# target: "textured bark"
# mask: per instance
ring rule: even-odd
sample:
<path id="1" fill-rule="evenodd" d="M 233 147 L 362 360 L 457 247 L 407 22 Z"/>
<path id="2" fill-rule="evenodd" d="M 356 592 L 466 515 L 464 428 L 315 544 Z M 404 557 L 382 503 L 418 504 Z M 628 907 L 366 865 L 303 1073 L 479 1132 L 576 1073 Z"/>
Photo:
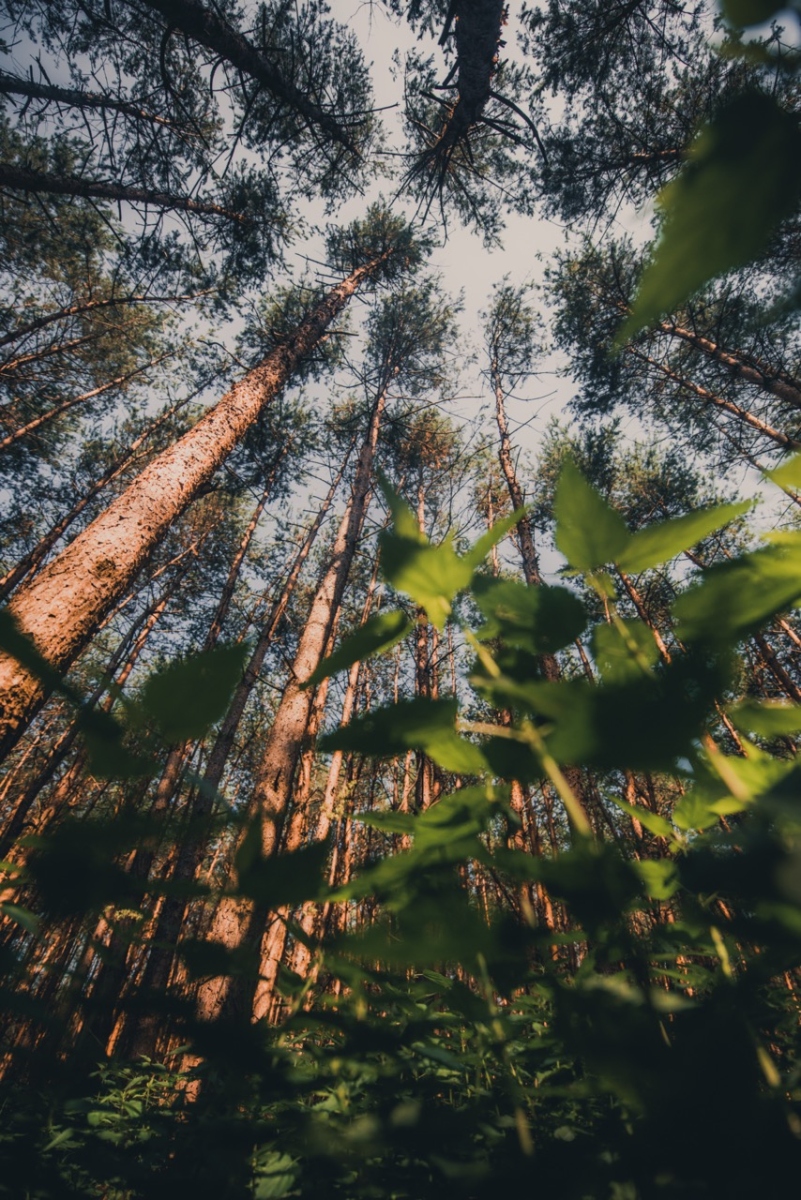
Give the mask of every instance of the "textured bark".
<path id="1" fill-rule="evenodd" d="M 0 186 L 28 193 L 66 195 L 89 199 L 97 199 L 148 205 L 163 210 L 184 212 L 202 216 L 218 217 L 241 225 L 251 225 L 253 219 L 249 216 L 210 202 L 197 201 L 187 196 L 182 196 L 151 189 L 66 175 L 58 176 L 36 171 L 3 161 L 0 165 Z"/>
<path id="2" fill-rule="evenodd" d="M 213 810 L 216 794 L 245 708 L 276 630 L 294 591 L 303 564 L 306 560 L 340 483 L 347 461 L 347 455 L 315 519 L 298 551 L 285 583 L 265 620 L 262 632 L 212 748 L 201 785 L 190 802 L 190 820 L 178 849 L 172 877 L 173 881 L 186 884 L 196 879 L 205 855 L 207 844 L 206 822 Z M 162 996 L 168 985 L 174 968 L 175 952 L 187 914 L 188 901 L 180 896 L 168 896 L 162 906 L 141 981 L 142 992 Z M 158 1052 L 161 1024 L 156 1014 L 146 1014 L 140 1018 L 127 1020 L 118 1042 L 118 1049 L 132 1057 L 143 1055 L 152 1057 Z"/>
<path id="3" fill-rule="evenodd" d="M 299 362 L 316 347 L 328 327 L 360 285 L 379 265 L 381 258 L 359 268 L 327 294 L 284 341 L 240 381 L 176 443 L 153 460 L 119 498 L 30 583 L 20 588 L 9 607 L 22 631 L 32 638 L 40 651 L 58 670 L 65 670 L 91 638 L 100 619 L 122 593 L 151 552 L 282 388 Z M 41 684 L 14 660 L 0 655 L 0 754 L 13 745 L 44 694 Z"/>
<path id="4" fill-rule="evenodd" d="M 672 382 L 696 396 L 706 404 L 726 412 L 733 416 L 740 422 L 749 426 L 767 438 L 786 449 L 801 450 L 801 443 L 771 426 L 737 404 L 674 372 L 667 365 L 647 356 L 629 345 L 625 351 L 659 371 Z"/>
<path id="5" fill-rule="evenodd" d="M 779 371 L 742 352 L 729 350 L 691 330 L 671 322 L 663 321 L 656 326 L 666 334 L 684 341 L 725 367 L 736 378 L 753 385 L 796 408 L 801 409 L 801 385 L 784 372 Z"/>
<path id="6" fill-rule="evenodd" d="M 186 397 L 171 407 L 147 427 L 89 488 L 88 490 L 48 532 L 31 551 L 0 579 L 0 602 L 6 599 L 26 575 L 34 571 L 96 496 L 108 485 L 121 475 L 135 460 L 137 453 L 148 439 L 170 418 L 193 397 Z"/>
<path id="7" fill-rule="evenodd" d="M 277 99 L 284 103 L 305 119 L 310 126 L 315 126 L 357 156 L 359 152 L 348 132 L 333 115 L 324 111 L 289 80 L 284 78 L 277 66 L 212 10 L 206 8 L 195 0 L 142 0 L 148 7 L 158 12 L 166 19 L 168 26 L 179 30 L 260 84 Z"/>
<path id="8" fill-rule="evenodd" d="M 338 529 L 329 564 L 319 581 L 278 710 L 264 745 L 258 775 L 250 805 L 250 815 L 262 819 L 262 854 L 266 859 L 277 851 L 287 811 L 294 777 L 308 729 L 316 689 L 303 687 L 323 658 L 342 599 L 371 493 L 374 459 L 380 424 L 387 395 L 386 388 L 377 396 L 354 476 L 351 497 Z M 266 914 L 242 899 L 223 901 L 218 908 L 210 938 L 231 949 L 260 943 Z M 198 1015 L 205 1021 L 222 1015 L 244 1017 L 251 1009 L 255 980 L 219 976 L 202 985 L 198 993 Z"/>

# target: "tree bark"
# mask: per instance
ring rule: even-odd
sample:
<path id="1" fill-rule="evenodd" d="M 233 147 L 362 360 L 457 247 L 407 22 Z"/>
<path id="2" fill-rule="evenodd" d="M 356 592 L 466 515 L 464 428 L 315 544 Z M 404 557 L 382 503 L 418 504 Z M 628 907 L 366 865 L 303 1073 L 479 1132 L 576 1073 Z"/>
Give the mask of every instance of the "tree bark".
<path id="1" fill-rule="evenodd" d="M 350 501 L 343 516 L 328 565 L 319 582 L 277 713 L 264 746 L 248 815 L 262 818 L 262 855 L 267 858 L 276 853 L 291 794 L 293 780 L 313 709 L 315 689 L 303 687 L 323 658 L 342 599 L 372 490 L 373 466 L 379 428 L 387 396 L 386 386 L 377 394 L 355 472 Z M 243 898 L 223 899 L 215 917 L 210 937 L 230 950 L 260 942 L 267 913 Z M 198 1016 L 206 1022 L 222 1015 L 243 1018 L 250 1013 L 256 980 L 226 976 L 209 979 L 198 991 Z"/>
<path id="2" fill-rule="evenodd" d="M 211 50 L 215 54 L 260 84 L 277 99 L 286 104 L 306 120 L 309 125 L 317 127 L 356 156 L 358 151 L 350 135 L 332 114 L 325 112 L 305 95 L 291 80 L 284 79 L 278 68 L 250 42 L 213 11 L 194 0 L 143 0 L 146 6 L 160 13 L 167 20 L 169 28 L 174 28 Z"/>
<path id="3" fill-rule="evenodd" d="M 93 635 L 98 622 L 129 583 L 158 542 L 197 495 L 271 401 L 279 393 L 300 361 L 318 345 L 329 324 L 340 313 L 361 283 L 377 269 L 387 254 L 360 267 L 331 290 L 275 349 L 228 392 L 189 432 L 150 463 L 124 493 L 31 582 L 20 589 L 9 607 L 21 631 L 32 638 L 41 654 L 58 670 L 65 670 Z M 13 745 L 45 697 L 42 683 L 6 654 L 0 656 L 0 755 Z"/>
<path id="4" fill-rule="evenodd" d="M 210 202 L 197 201 L 188 197 L 135 186 L 89 179 L 66 175 L 56 176 L 7 162 L 0 162 L 0 186 L 28 193 L 62 195 L 147 205 L 163 210 L 184 212 L 202 216 L 218 217 L 242 225 L 251 225 L 254 219 L 247 215 Z"/>

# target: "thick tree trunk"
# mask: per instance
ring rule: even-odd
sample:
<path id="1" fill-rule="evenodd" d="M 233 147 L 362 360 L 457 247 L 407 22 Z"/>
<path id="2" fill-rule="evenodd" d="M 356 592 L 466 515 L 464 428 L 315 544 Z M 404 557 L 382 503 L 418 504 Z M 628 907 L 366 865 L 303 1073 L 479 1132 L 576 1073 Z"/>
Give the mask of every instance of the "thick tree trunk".
<path id="1" fill-rule="evenodd" d="M 153 460 L 123 494 L 30 583 L 20 589 L 9 607 L 23 633 L 27 633 L 54 667 L 65 671 L 92 636 L 100 619 L 124 590 L 158 542 L 206 484 L 255 421 L 283 387 L 299 362 L 318 345 L 330 322 L 339 314 L 363 281 L 378 267 L 380 259 L 362 266 L 331 290 L 295 329 L 291 335 L 235 386 L 176 443 Z M 45 695 L 41 683 L 12 658 L 0 654 L 0 754 L 12 746 Z"/>
<path id="2" fill-rule="evenodd" d="M 122 474 L 135 460 L 137 453 L 148 439 L 194 396 L 189 396 L 173 405 L 143 430 L 123 454 L 118 457 L 73 506 L 48 532 L 31 551 L 0 579 L 0 602 L 6 599 L 26 575 L 33 573 L 70 527 L 99 493 Z"/>

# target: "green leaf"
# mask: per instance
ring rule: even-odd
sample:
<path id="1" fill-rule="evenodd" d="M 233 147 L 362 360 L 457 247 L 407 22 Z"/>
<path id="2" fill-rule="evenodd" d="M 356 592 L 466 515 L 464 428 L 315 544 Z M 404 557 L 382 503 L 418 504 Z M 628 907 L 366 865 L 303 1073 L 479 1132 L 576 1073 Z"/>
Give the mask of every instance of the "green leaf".
<path id="1" fill-rule="evenodd" d="M 409 749 L 421 750 L 446 770 L 469 774 L 480 774 L 488 768 L 479 747 L 456 734 L 455 723 L 458 711 L 457 699 L 430 700 L 423 697 L 401 702 L 392 707 L 374 710 L 322 739 L 321 746 L 326 751 L 340 749 L 382 758 L 402 755 Z"/>
<path id="2" fill-rule="evenodd" d="M 751 500 L 707 508 L 646 527 L 631 536 L 629 543 L 617 561 L 619 568 L 625 572 L 635 574 L 672 559 L 685 550 L 689 549 L 713 532 L 749 510 L 752 505 Z"/>
<path id="3" fill-rule="evenodd" d="M 353 663 L 362 661 L 376 654 L 386 651 L 410 633 L 414 627 L 414 623 L 400 609 L 378 614 L 366 622 L 355 632 L 343 641 L 334 653 L 322 661 L 302 687 L 307 688 L 315 685 L 324 679 L 350 667 Z"/>
<path id="4" fill-rule="evenodd" d="M 672 607 L 678 623 L 677 634 L 682 641 L 732 642 L 770 617 L 789 608 L 801 597 L 801 546 L 785 546 L 780 545 L 745 555 L 735 561 L 710 568 L 698 585 L 679 596 Z"/>
<path id="5" fill-rule="evenodd" d="M 794 212 L 801 190 L 801 135 L 796 118 L 763 93 L 753 92 L 737 95 L 699 134 L 689 152 L 689 160 L 677 178 L 661 191 L 660 202 L 665 215 L 662 233 L 650 264 L 643 274 L 632 311 L 616 338 L 619 346 L 661 314 L 675 309 L 697 290 L 723 272 L 747 264 L 761 253 L 777 224 Z"/>
<path id="6" fill-rule="evenodd" d="M 657 836 L 673 841 L 674 831 L 670 822 L 665 818 L 640 805 L 634 805 L 627 802 L 613 792 L 608 792 L 609 797 L 616 806 L 638 820 L 640 824 Z"/>
<path id="7" fill-rule="evenodd" d="M 504 641 L 527 650 L 536 655 L 553 653 L 575 640 L 585 628 L 587 618 L 583 603 L 566 588 L 546 586 L 529 586 L 516 580 L 501 580 L 478 574 L 473 580 L 472 593 L 488 623 L 479 631 L 479 637 L 485 639 L 499 637 Z"/>
<path id="8" fill-rule="evenodd" d="M 287 905 L 294 906 L 304 901 L 317 898 L 325 887 L 324 872 L 330 847 L 328 841 L 321 841 L 294 852 L 264 858 L 260 857 L 254 859 L 244 869 L 238 868 L 238 893 L 274 909 Z"/>
<path id="9" fill-rule="evenodd" d="M 221 647 L 189 657 L 185 661 L 170 664 L 147 680 L 142 690 L 139 706 L 146 717 L 154 721 L 162 738 L 169 743 L 202 736 L 226 712 L 232 692 L 241 677 L 247 646 L 241 644 Z"/>
<path id="10" fill-rule="evenodd" d="M 591 571 L 616 560 L 628 544 L 630 536 L 622 518 L 586 480 L 571 460 L 567 459 L 562 468 L 555 499 L 556 530 L 556 544 L 571 566 L 581 571 Z"/>
<path id="11" fill-rule="evenodd" d="M 729 715 L 733 723 L 744 732 L 766 737 L 773 737 L 801 732 L 801 706 L 784 701 L 777 700 L 760 703 L 754 702 L 744 702 L 730 709 Z"/>
<path id="12" fill-rule="evenodd" d="M 795 488 L 801 486 L 801 454 L 796 454 L 772 470 L 765 472 L 766 477 L 781 487 Z"/>
<path id="13" fill-rule="evenodd" d="M 659 660 L 659 651 L 650 628 L 642 621 L 635 619 L 621 620 L 625 634 L 616 625 L 603 623 L 594 627 L 592 637 L 593 654 L 605 682 L 614 683 L 640 678 L 643 674 L 643 665 L 652 666 Z"/>
<path id="14" fill-rule="evenodd" d="M 718 820 L 718 814 L 710 810 L 709 801 L 700 791 L 693 789 L 685 794 L 675 806 L 673 812 L 673 821 L 678 828 L 687 831 L 701 831 L 716 824 Z"/>
<path id="15" fill-rule="evenodd" d="M 406 593 L 425 610 L 429 619 L 438 629 L 442 630 L 451 612 L 452 602 L 456 594 L 469 584 L 473 569 L 470 563 L 456 554 L 448 540 L 437 546 L 385 531 L 380 536 L 382 573 L 387 580 L 398 590 Z"/>
<path id="16" fill-rule="evenodd" d="M 782 10 L 799 6 L 791 0 L 721 0 L 722 9 L 727 19 L 734 24 L 740 27 L 746 27 L 765 23 Z"/>
<path id="17" fill-rule="evenodd" d="M 670 859 L 635 860 L 632 865 L 642 880 L 646 894 L 654 899 L 665 901 L 671 898 L 678 889 L 680 883 L 675 862 Z"/>
<path id="18" fill-rule="evenodd" d="M 463 558 L 475 569 L 480 566 L 493 547 L 504 538 L 509 531 L 513 528 L 527 512 L 525 505 L 497 521 L 470 549 Z"/>

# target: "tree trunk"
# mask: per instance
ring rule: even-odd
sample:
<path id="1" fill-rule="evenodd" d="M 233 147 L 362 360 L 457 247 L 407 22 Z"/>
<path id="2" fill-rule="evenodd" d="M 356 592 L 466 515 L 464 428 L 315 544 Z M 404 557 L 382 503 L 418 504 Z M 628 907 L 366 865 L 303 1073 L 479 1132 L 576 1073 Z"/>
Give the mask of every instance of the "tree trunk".
<path id="1" fill-rule="evenodd" d="M 87 179 L 68 175 L 52 175 L 8 162 L 0 162 L 0 185 L 27 193 L 65 195 L 89 199 L 97 199 L 145 205 L 168 211 L 178 211 L 204 216 L 219 217 L 238 224 L 251 225 L 254 219 L 246 214 L 231 210 L 210 202 L 198 201 L 188 197 L 131 185 Z"/>
<path id="2" fill-rule="evenodd" d="M 290 80 L 284 79 L 277 67 L 251 43 L 212 10 L 204 8 L 197 0 L 144 0 L 144 4 L 163 15 L 170 29 L 176 29 L 208 48 L 217 56 L 232 64 L 237 70 L 252 78 L 305 119 L 312 126 L 316 126 L 354 154 L 358 153 L 351 137 L 331 113 L 325 112 L 307 96 Z"/>
<path id="3" fill-rule="evenodd" d="M 342 519 L 332 551 L 332 557 L 318 585 L 275 719 L 265 743 L 248 815 L 262 819 L 262 856 L 269 857 L 276 852 L 289 802 L 294 775 L 307 732 L 316 690 L 302 686 L 323 659 L 358 543 L 372 487 L 374 455 L 387 394 L 386 387 L 377 395 L 355 472 L 351 498 Z M 267 913 L 242 898 L 225 900 L 219 906 L 210 937 L 230 950 L 245 945 L 259 944 Z M 217 976 L 201 986 L 198 993 L 198 1015 L 205 1021 L 222 1015 L 243 1017 L 250 1012 L 256 980 Z"/>
<path id="4" fill-rule="evenodd" d="M 215 799 L 240 721 L 270 645 L 296 586 L 298 578 L 340 483 L 350 452 L 350 448 L 309 531 L 300 547 L 281 592 L 270 610 L 262 632 L 213 745 L 200 786 L 189 804 L 189 821 L 179 848 L 172 877 L 174 882 L 188 883 L 196 879 L 205 854 L 207 843 L 206 822 L 213 809 Z M 173 969 L 175 952 L 186 917 L 189 901 L 182 896 L 167 896 L 162 907 L 142 977 L 141 987 L 144 994 L 161 995 L 167 989 Z M 154 1056 L 158 1049 L 160 1022 L 156 1015 L 147 1013 L 139 1019 L 130 1018 L 120 1037 L 117 1048 L 131 1057 Z"/>
<path id="5" fill-rule="evenodd" d="M 143 562 L 286 383 L 295 368 L 319 343 L 326 330 L 363 281 L 373 273 L 388 254 L 361 267 L 332 289 L 296 327 L 291 335 L 240 381 L 175 444 L 154 459 L 117 500 L 34 579 L 20 589 L 9 607 L 21 631 L 32 638 L 41 654 L 58 670 L 65 670 L 93 635 L 99 621 L 136 574 Z M 12 746 L 45 697 L 41 683 L 13 659 L 4 654 L 0 656 L 0 755 Z"/>

